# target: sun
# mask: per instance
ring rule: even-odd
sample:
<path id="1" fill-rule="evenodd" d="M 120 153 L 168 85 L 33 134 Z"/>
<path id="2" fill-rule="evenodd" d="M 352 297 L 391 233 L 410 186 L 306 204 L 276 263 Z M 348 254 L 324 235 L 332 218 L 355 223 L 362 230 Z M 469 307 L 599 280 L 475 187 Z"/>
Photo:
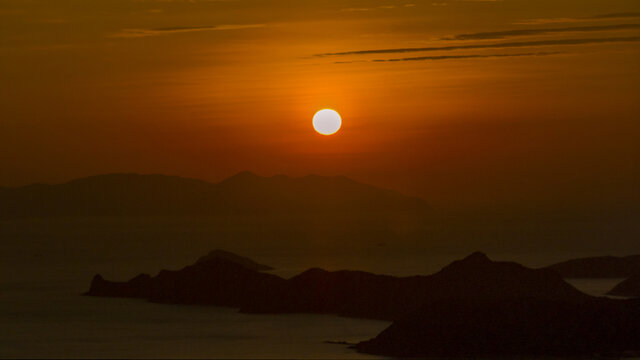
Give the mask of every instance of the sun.
<path id="1" fill-rule="evenodd" d="M 340 129 L 342 122 L 340 115 L 335 110 L 329 109 L 324 109 L 319 111 L 314 115 L 313 120 L 313 126 L 315 130 L 319 133 L 323 135 L 331 135 L 336 133 Z"/>

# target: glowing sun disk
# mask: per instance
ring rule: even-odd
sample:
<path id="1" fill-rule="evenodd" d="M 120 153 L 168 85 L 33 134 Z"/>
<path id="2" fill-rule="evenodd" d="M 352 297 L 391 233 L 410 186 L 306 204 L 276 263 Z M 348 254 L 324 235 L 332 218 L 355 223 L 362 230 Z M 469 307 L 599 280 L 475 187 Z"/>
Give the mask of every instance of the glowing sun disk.
<path id="1" fill-rule="evenodd" d="M 340 129 L 342 121 L 340 115 L 335 111 L 331 109 L 324 109 L 319 111 L 314 115 L 313 120 L 313 126 L 315 130 L 319 133 L 323 135 L 331 135 L 335 133 Z"/>

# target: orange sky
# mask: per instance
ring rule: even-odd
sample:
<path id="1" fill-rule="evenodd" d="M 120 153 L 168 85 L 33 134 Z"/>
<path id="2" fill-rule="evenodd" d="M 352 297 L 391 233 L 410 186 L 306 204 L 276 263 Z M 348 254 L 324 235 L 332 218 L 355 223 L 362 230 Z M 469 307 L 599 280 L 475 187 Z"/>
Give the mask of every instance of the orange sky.
<path id="1" fill-rule="evenodd" d="M 0 4 L 0 185 L 10 186 L 38 182 L 57 182 L 88 175 L 113 172 L 165 173 L 216 181 L 245 169 L 266 175 L 339 174 L 418 195 L 443 208 L 574 206 L 622 206 L 640 202 L 640 3 L 635 0 L 484 1 L 480 0 L 325 0 L 190 0 L 80 0 L 34 1 L 4 0 Z M 314 112 L 323 108 L 335 108 L 343 117 L 343 128 L 331 138 L 316 134 L 310 125 Z"/>

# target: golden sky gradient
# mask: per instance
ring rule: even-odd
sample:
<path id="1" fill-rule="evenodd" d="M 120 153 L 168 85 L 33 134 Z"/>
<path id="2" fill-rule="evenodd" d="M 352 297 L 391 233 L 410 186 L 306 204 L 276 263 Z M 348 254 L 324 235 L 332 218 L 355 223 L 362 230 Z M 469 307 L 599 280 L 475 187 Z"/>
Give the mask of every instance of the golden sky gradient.
<path id="1" fill-rule="evenodd" d="M 438 207 L 454 208 L 507 206 L 623 206 L 640 202 L 640 3 L 636 0 L 429 0 L 55 0 L 2 0 L 0 8 L 0 185 L 11 186 L 37 182 L 59 182 L 87 175 L 114 172 L 164 173 L 216 181 L 246 169 L 265 175 L 339 174 L 423 197 Z M 337 109 L 343 120 L 341 131 L 328 137 L 317 134 L 310 125 L 314 112 L 324 108 Z"/>

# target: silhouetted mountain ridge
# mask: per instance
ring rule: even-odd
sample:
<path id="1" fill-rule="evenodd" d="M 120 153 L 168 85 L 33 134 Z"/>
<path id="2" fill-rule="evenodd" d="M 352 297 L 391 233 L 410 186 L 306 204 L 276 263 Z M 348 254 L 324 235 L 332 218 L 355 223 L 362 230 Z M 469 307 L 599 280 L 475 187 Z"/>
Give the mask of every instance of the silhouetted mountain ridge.
<path id="1" fill-rule="evenodd" d="M 93 176 L 74 180 L 60 185 L 44 185 L 40 184 L 0 190 L 0 217 L 94 216 L 163 215 L 195 215 L 293 212 L 298 213 L 333 213 L 337 212 L 384 213 L 404 213 L 424 216 L 430 212 L 429 206 L 421 199 L 405 196 L 397 192 L 360 183 L 342 176 L 335 177 L 311 176 L 296 178 L 280 175 L 269 177 L 262 177 L 250 172 L 242 172 L 215 184 L 199 180 L 163 175 L 115 174 Z"/>
<path id="2" fill-rule="evenodd" d="M 445 267 L 440 271 L 431 276 L 432 286 L 436 291 L 431 290 L 429 297 L 449 298 L 473 296 L 477 298 L 526 297 L 533 297 L 563 299 L 571 298 L 576 299 L 583 298 L 587 296 L 563 280 L 561 276 L 555 272 L 547 269 L 531 269 L 515 262 L 499 261 L 492 261 L 484 253 L 476 252 L 463 259 L 455 261 Z"/>
<path id="3" fill-rule="evenodd" d="M 475 253 L 466 258 L 454 262 L 432 276 L 429 292 L 421 306 L 395 322 L 373 339 L 359 343 L 356 347 L 359 352 L 398 357 L 485 357 L 526 356 L 621 356 L 640 351 L 640 301 L 628 301 L 594 297 L 580 292 L 564 281 L 558 273 L 549 269 L 530 269 L 513 262 L 493 262 L 481 253 Z"/>
<path id="4" fill-rule="evenodd" d="M 99 275 L 95 276 L 86 295 L 135 297 L 163 303 L 201 304 L 235 307 L 246 313 L 322 313 L 396 321 L 375 338 L 355 345 L 358 351 L 391 356 L 407 357 L 550 356 L 618 356 L 640 351 L 640 300 L 621 300 L 593 297 L 580 292 L 564 281 L 557 272 L 547 269 L 530 269 L 514 262 L 497 262 L 478 252 L 452 263 L 433 275 L 424 276 L 398 277 L 348 270 L 334 271 L 312 268 L 288 280 L 251 269 L 254 262 L 228 252 L 214 251 L 193 264 L 177 271 L 162 270 L 155 278 L 143 273 L 124 283 L 106 281 Z"/>
<path id="5" fill-rule="evenodd" d="M 200 261 L 176 271 L 168 270 L 162 270 L 154 277 L 144 274 L 139 275 L 126 282 L 113 282 L 105 280 L 98 274 L 93 278 L 90 289 L 86 294 L 91 296 L 124 297 L 144 298 L 153 302 L 179 304 L 203 304 L 220 306 L 237 307 L 248 300 L 269 295 L 274 292 L 280 292 L 285 285 L 286 280 L 274 275 L 263 273 L 245 266 L 244 260 L 239 263 L 230 258 L 216 256 Z"/>
<path id="6" fill-rule="evenodd" d="M 219 249 L 215 249 L 210 252 L 206 255 L 198 259 L 195 264 L 202 264 L 219 259 L 225 259 L 235 263 L 244 267 L 248 269 L 257 271 L 261 271 L 274 270 L 270 266 L 258 263 L 249 258 L 245 257 L 223 250 Z"/>
<path id="7" fill-rule="evenodd" d="M 422 308 L 395 322 L 373 339 L 356 344 L 356 349 L 361 352 L 396 357 L 486 358 L 491 357 L 606 357 L 637 356 L 640 349 L 640 302 L 636 301 L 589 297 L 581 300 L 537 297 L 516 297 L 508 296 L 491 299 L 476 298 L 469 296 L 444 299 L 429 299 Z"/>
<path id="8" fill-rule="evenodd" d="M 441 299 L 472 296 L 477 299 L 490 299 L 506 297 L 532 297 L 562 299 L 581 299 L 587 296 L 568 284 L 555 272 L 542 269 L 530 269 L 513 262 L 493 262 L 483 253 L 475 253 L 465 258 L 454 262 L 433 275 L 421 275 L 405 277 L 398 277 L 351 270 L 329 271 L 318 268 L 309 269 L 287 280 L 280 279 L 285 286 L 267 296 L 256 294 L 235 304 L 242 312 L 259 313 L 327 313 L 347 316 L 391 320 L 397 319 L 417 309 L 428 299 Z M 210 269 L 209 264 L 214 264 L 219 271 L 225 263 L 228 269 L 221 271 L 229 275 L 241 268 L 243 274 L 249 271 L 258 272 L 268 267 L 231 253 L 219 250 L 214 250 L 191 265 L 179 271 L 170 272 L 184 284 L 191 283 L 193 288 L 183 287 L 172 290 L 189 293 L 191 297 L 208 296 L 206 292 L 189 278 L 193 269 Z M 173 302 L 182 296 L 165 291 L 152 296 L 154 301 L 163 301 L 158 294 L 165 294 L 168 298 L 165 302 Z M 92 287 L 89 294 L 93 294 L 96 289 Z M 167 272 L 163 270 L 158 277 Z M 121 296 L 128 296 L 125 291 Z M 100 289 L 99 294 L 105 293 Z"/>

